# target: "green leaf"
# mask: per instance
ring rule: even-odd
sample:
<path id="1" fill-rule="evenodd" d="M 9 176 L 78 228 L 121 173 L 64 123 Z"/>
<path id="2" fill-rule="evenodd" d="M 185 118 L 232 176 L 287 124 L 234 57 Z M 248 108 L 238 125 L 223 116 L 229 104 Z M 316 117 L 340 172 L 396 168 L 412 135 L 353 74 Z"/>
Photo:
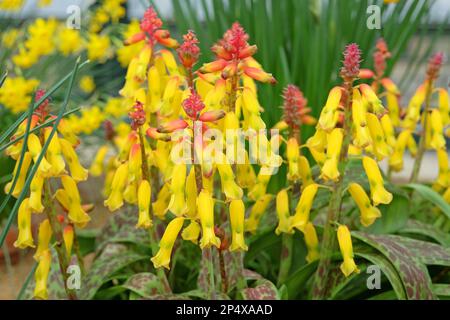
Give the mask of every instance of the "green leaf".
<path id="1" fill-rule="evenodd" d="M 139 273 L 135 274 L 128 279 L 122 286 L 125 288 L 130 290 L 138 294 L 143 297 L 148 297 L 153 295 L 165 293 L 158 278 L 155 274 L 146 272 L 143 273 Z"/>
<path id="2" fill-rule="evenodd" d="M 449 218 L 450 218 L 450 205 L 443 199 L 441 195 L 426 185 L 411 183 L 412 184 L 407 184 L 402 187 L 412 189 L 415 191 L 421 196 L 435 205 Z"/>
<path id="3" fill-rule="evenodd" d="M 439 229 L 432 225 L 424 223 L 420 221 L 411 219 L 407 221 L 407 222 L 404 228 L 399 232 L 402 233 L 407 234 L 424 236 L 432 239 L 446 247 L 450 247 L 450 235 L 443 232 Z"/>
<path id="4" fill-rule="evenodd" d="M 378 252 L 362 248 L 358 250 L 355 249 L 355 255 L 364 259 L 378 266 L 383 273 L 389 281 L 397 298 L 401 300 L 406 299 L 406 295 L 403 283 L 398 273 L 392 264 L 385 256 Z"/>
<path id="5" fill-rule="evenodd" d="M 295 299 L 299 294 L 303 289 L 304 291 L 307 281 L 312 277 L 313 277 L 318 265 L 318 260 L 308 264 L 294 272 L 285 282 L 284 284 L 287 288 L 289 299 Z"/>
<path id="6" fill-rule="evenodd" d="M 434 292 L 439 298 L 444 299 L 450 299 L 450 285 L 448 284 L 433 284 L 433 290 Z"/>
<path id="7" fill-rule="evenodd" d="M 81 287 L 80 298 L 89 300 L 93 298 L 102 285 L 116 272 L 129 265 L 136 262 L 148 258 L 132 251 L 128 250 L 126 246 L 121 244 L 107 244 L 105 247 L 99 257 L 94 262 L 88 273 L 84 279 Z"/>
<path id="8" fill-rule="evenodd" d="M 371 233 L 380 234 L 394 233 L 402 229 L 406 224 L 408 220 L 410 211 L 409 208 L 410 204 L 408 198 L 394 194 L 393 199 L 391 203 L 387 205 L 381 205 L 378 207 L 383 215 L 374 222 L 371 226 L 363 230 Z"/>
<path id="9" fill-rule="evenodd" d="M 407 299 L 411 299 L 415 300 L 420 299 L 434 299 L 436 298 L 432 290 L 432 285 L 431 280 L 425 265 L 415 257 L 413 252 L 406 246 L 399 242 L 399 236 L 383 235 L 375 235 L 359 232 L 352 232 L 353 237 L 371 246 L 383 254 L 392 264 L 398 273 L 404 285 Z"/>
<path id="10" fill-rule="evenodd" d="M 241 294 L 244 300 L 280 300 L 279 296 L 278 291 L 276 287 L 273 283 L 265 279 L 256 281 L 255 287 L 251 288 L 242 289 Z"/>

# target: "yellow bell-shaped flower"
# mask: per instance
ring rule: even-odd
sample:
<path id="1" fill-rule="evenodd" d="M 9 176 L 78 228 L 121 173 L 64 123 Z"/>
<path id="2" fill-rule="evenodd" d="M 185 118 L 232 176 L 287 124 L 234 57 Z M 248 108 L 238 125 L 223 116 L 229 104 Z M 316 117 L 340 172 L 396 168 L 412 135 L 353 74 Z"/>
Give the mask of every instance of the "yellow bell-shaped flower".
<path id="1" fill-rule="evenodd" d="M 249 247 L 245 244 L 244 233 L 245 207 L 243 200 L 232 200 L 229 207 L 230 213 L 230 220 L 232 235 L 232 242 L 230 247 L 230 251 L 241 250 L 247 251 Z"/>
<path id="2" fill-rule="evenodd" d="M 34 134 L 29 134 L 27 143 L 28 149 L 33 159 L 34 163 L 36 163 L 42 150 L 41 142 L 40 141 L 38 137 Z M 38 172 L 43 176 L 47 176 L 49 175 L 52 168 L 50 163 L 49 163 L 45 157 L 43 157 L 39 165 Z"/>
<path id="3" fill-rule="evenodd" d="M 22 201 L 22 202 L 18 210 L 18 224 L 19 234 L 17 240 L 14 242 L 14 246 L 21 249 L 24 249 L 28 247 L 35 247 L 31 227 L 31 210 L 29 207 L 29 199 L 27 198 Z"/>
<path id="4" fill-rule="evenodd" d="M 330 92 L 328 96 L 327 101 L 321 112 L 318 122 L 318 126 L 325 131 L 331 131 L 335 126 L 338 119 L 337 112 L 338 107 L 341 99 L 342 93 L 342 89 L 339 87 L 334 87 Z"/>
<path id="5" fill-rule="evenodd" d="M 167 226 L 162 238 L 161 239 L 159 245 L 159 250 L 155 256 L 151 258 L 151 262 L 152 261 L 155 268 L 166 267 L 164 268 L 170 269 L 170 265 L 171 255 L 174 244 L 183 225 L 184 221 L 184 217 L 177 217 L 172 220 Z"/>
<path id="6" fill-rule="evenodd" d="M 341 270 L 346 277 L 350 276 L 354 272 L 358 273 L 360 272 L 355 263 L 353 257 L 353 250 L 350 231 L 348 229 L 346 225 L 339 225 L 337 232 L 337 236 L 341 254 L 343 258 L 343 262 L 340 267 Z"/>
<path id="7" fill-rule="evenodd" d="M 63 197 L 67 197 L 68 205 L 68 216 L 69 220 L 82 229 L 90 220 L 90 216 L 83 210 L 81 203 L 81 199 L 79 193 L 78 188 L 74 179 L 71 176 L 65 175 L 61 177 L 61 181 L 65 192 L 60 192 L 60 195 L 63 195 Z M 56 194 L 57 198 L 58 200 L 58 194 Z"/>
<path id="8" fill-rule="evenodd" d="M 197 245 L 198 241 L 200 234 L 201 228 L 199 224 L 194 220 L 191 220 L 190 224 L 182 231 L 182 236 L 183 240 L 190 241 Z"/>
<path id="9" fill-rule="evenodd" d="M 18 174 L 17 180 L 13 190 L 11 194 L 16 198 L 19 196 L 25 184 L 25 182 L 27 175 L 28 170 L 31 163 L 31 155 L 29 152 L 25 152 L 19 174 L 17 172 L 20 160 L 16 161 L 16 164 L 13 173 L 13 177 L 11 181 L 6 184 L 5 189 L 4 188 L 5 193 L 9 193 L 11 188 L 12 188 L 12 184 L 17 174 Z"/>
<path id="10" fill-rule="evenodd" d="M 369 157 L 365 156 L 363 158 L 363 166 L 369 181 L 371 193 L 371 197 L 375 205 L 377 205 L 381 203 L 385 204 L 389 204 L 392 200 L 393 197 L 391 193 L 387 191 L 384 187 L 384 182 L 380 171 L 378 165 L 375 160 Z"/>
<path id="11" fill-rule="evenodd" d="M 198 196 L 197 201 L 197 210 L 200 220 L 202 228 L 202 237 L 200 241 L 200 246 L 202 249 L 206 247 L 210 247 L 212 244 L 218 248 L 220 247 L 220 239 L 215 236 L 214 227 L 214 201 L 210 192 L 202 190 Z"/>
<path id="12" fill-rule="evenodd" d="M 42 213 L 45 209 L 43 205 L 42 204 L 42 191 L 44 183 L 44 179 L 41 175 L 41 172 L 38 171 L 33 178 L 30 185 L 29 207 L 33 212 Z"/>
<path id="13" fill-rule="evenodd" d="M 442 188 L 447 188 L 450 184 L 449 160 L 447 152 L 445 148 L 443 149 L 439 149 L 437 150 L 437 154 L 439 170 L 438 179 L 437 177 L 436 184 L 437 184 Z"/>
<path id="14" fill-rule="evenodd" d="M 157 200 L 153 203 L 152 204 L 153 214 L 163 220 L 165 216 L 171 199 L 170 188 L 169 184 L 165 183 L 158 193 L 157 198 Z"/>
<path id="15" fill-rule="evenodd" d="M 189 174 L 186 180 L 186 189 L 185 187 L 186 198 L 187 208 L 186 215 L 191 218 L 195 218 L 197 215 L 196 206 L 197 192 L 198 194 L 197 187 L 197 186 L 195 174 L 195 168 L 192 166 L 190 170 Z"/>
<path id="16" fill-rule="evenodd" d="M 377 207 L 372 206 L 369 198 L 362 187 L 356 183 L 351 183 L 348 188 L 349 192 L 356 203 L 360 211 L 360 220 L 362 225 L 366 227 L 370 226 L 377 218 L 381 217 L 381 213 Z"/>
<path id="17" fill-rule="evenodd" d="M 266 211 L 268 206 L 273 198 L 273 195 L 269 194 L 265 194 L 258 199 L 253 206 L 248 217 L 245 222 L 245 231 L 252 232 L 252 233 L 256 232 L 262 216 Z"/>
<path id="18" fill-rule="evenodd" d="M 303 190 L 296 208 L 296 212 L 292 219 L 290 227 L 291 229 L 296 228 L 303 232 L 305 227 L 309 221 L 309 217 L 314 198 L 317 192 L 318 188 L 318 184 L 311 184 Z"/>
<path id="19" fill-rule="evenodd" d="M 125 189 L 128 175 L 128 163 L 122 163 L 117 169 L 114 175 L 111 186 L 111 192 L 107 200 L 104 201 L 104 205 L 107 206 L 110 211 L 114 211 L 120 208 L 123 204 L 123 193 Z"/>
<path id="20" fill-rule="evenodd" d="M 309 221 L 305 226 L 303 231 L 306 247 L 307 245 L 308 252 L 306 257 L 306 261 L 309 263 L 319 259 L 320 255 L 319 250 L 319 243 L 316 231 L 313 224 Z"/>
<path id="21" fill-rule="evenodd" d="M 59 140 L 57 133 L 55 133 L 52 138 L 50 142 L 46 153 L 46 157 L 51 165 L 50 175 L 54 176 L 59 176 L 65 172 L 65 162 L 63 157 Z M 44 129 L 45 142 L 48 140 L 52 130 L 51 126 Z"/>
<path id="22" fill-rule="evenodd" d="M 443 148 L 445 148 L 446 142 L 443 133 L 443 122 L 440 111 L 437 109 L 433 109 L 430 116 L 431 132 L 431 137 L 430 146 L 435 149 L 437 150 Z"/>
<path id="23" fill-rule="evenodd" d="M 327 150 L 326 159 L 321 169 L 322 175 L 321 175 L 324 179 L 331 180 L 337 180 L 340 175 L 338 168 L 340 154 L 342 146 L 343 135 L 342 129 L 338 128 L 334 128 L 330 133 L 328 139 L 328 145 Z"/>
<path id="24" fill-rule="evenodd" d="M 139 185 L 138 192 L 138 203 L 139 215 L 138 222 L 136 226 L 138 228 L 142 228 L 147 229 L 152 226 L 152 222 L 149 211 L 150 207 L 151 199 L 151 188 L 150 183 L 146 180 L 142 180 Z"/>
<path id="25" fill-rule="evenodd" d="M 88 170 L 81 166 L 77 155 L 75 151 L 70 142 L 64 139 L 59 139 L 62 152 L 66 160 L 70 170 L 70 174 L 74 180 L 78 182 L 87 180 L 88 175 Z"/>
<path id="26" fill-rule="evenodd" d="M 290 138 L 287 142 L 287 150 L 288 172 L 288 180 L 292 181 L 296 181 L 300 178 L 299 163 L 300 154 L 298 142 L 296 138 Z"/>
<path id="27" fill-rule="evenodd" d="M 174 215 L 180 216 L 184 214 L 187 210 L 185 195 L 186 181 L 186 166 L 183 162 L 175 165 L 173 169 L 171 181 L 170 185 L 170 189 L 172 196 L 169 205 L 169 209 Z"/>
<path id="28" fill-rule="evenodd" d="M 243 195 L 242 189 L 236 184 L 234 175 L 231 166 L 223 156 L 224 160 L 222 164 L 217 164 L 217 169 L 218 169 L 221 180 L 222 189 L 228 199 L 233 200 L 241 199 Z"/>
<path id="29" fill-rule="evenodd" d="M 36 251 L 33 257 L 37 261 L 38 261 L 45 251 L 49 250 L 49 245 L 51 238 L 52 234 L 52 230 L 48 219 L 45 219 L 44 221 L 40 223 L 39 227 L 38 236 L 38 246 Z"/>
<path id="30" fill-rule="evenodd" d="M 289 207 L 289 199 L 288 194 L 286 189 L 281 189 L 283 190 L 279 191 L 276 197 L 276 210 L 278 218 L 278 225 L 275 232 L 278 236 L 281 233 L 293 233 L 290 227 L 291 223 L 291 219 Z"/>
<path id="31" fill-rule="evenodd" d="M 412 137 L 411 132 L 408 130 L 403 130 L 399 135 L 396 142 L 393 153 L 392 154 L 389 159 L 389 167 L 394 171 L 401 171 L 403 168 L 403 157 L 406 146 L 408 142 Z"/>
<path id="32" fill-rule="evenodd" d="M 49 298 L 48 297 L 47 282 L 51 264 L 51 254 L 50 250 L 46 250 L 40 255 L 38 266 L 35 273 L 35 282 L 34 297 L 45 300 Z"/>
<path id="33" fill-rule="evenodd" d="M 310 166 L 308 161 L 306 157 L 300 155 L 299 160 L 299 169 L 302 182 L 302 187 L 304 188 L 314 183 L 313 179 L 312 178 L 312 174 Z"/>
<path id="34" fill-rule="evenodd" d="M 389 146 L 386 142 L 386 140 L 382 126 L 376 115 L 367 112 L 366 118 L 367 116 L 367 121 L 370 134 L 372 142 L 373 152 L 379 161 L 388 156 L 391 152 L 391 148 Z"/>

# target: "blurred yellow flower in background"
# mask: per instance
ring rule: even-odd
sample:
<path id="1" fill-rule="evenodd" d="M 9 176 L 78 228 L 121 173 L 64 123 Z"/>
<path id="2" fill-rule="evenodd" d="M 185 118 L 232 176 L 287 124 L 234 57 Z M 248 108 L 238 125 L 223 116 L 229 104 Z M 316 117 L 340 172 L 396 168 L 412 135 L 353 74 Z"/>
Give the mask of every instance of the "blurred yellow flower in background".
<path id="1" fill-rule="evenodd" d="M 94 91 L 96 87 L 94 80 L 92 76 L 90 76 L 86 75 L 82 77 L 79 84 L 81 90 L 86 93 L 88 94 Z"/>
<path id="2" fill-rule="evenodd" d="M 79 30 L 71 29 L 63 27 L 58 33 L 56 42 L 58 49 L 63 55 L 67 56 L 75 53 L 79 51 L 83 48 L 83 40 L 80 34 Z"/>
<path id="3" fill-rule="evenodd" d="M 108 58 L 111 44 L 108 36 L 104 36 L 91 33 L 89 36 L 89 41 L 87 45 L 88 55 L 88 59 L 92 61 L 98 61 L 103 62 Z"/>
<path id="4" fill-rule="evenodd" d="M 13 47 L 16 42 L 16 41 L 19 36 L 19 29 L 13 28 L 14 29 L 10 29 L 4 32 L 2 39 L 2 45 L 7 48 L 10 49 Z"/>
<path id="5" fill-rule="evenodd" d="M 24 4 L 25 1 L 23 0 L 0 0 L 0 9 L 5 10 L 17 10 L 21 8 Z"/>
<path id="6" fill-rule="evenodd" d="M 38 5 L 40 7 L 44 7 L 48 6 L 52 4 L 53 0 L 39 0 Z"/>
<path id="7" fill-rule="evenodd" d="M 0 103 L 10 110 L 14 113 L 19 113 L 27 110 L 32 98 L 32 93 L 38 85 L 39 81 L 35 79 L 26 79 L 22 77 L 8 77 L 5 81 L 3 85 L 0 89 Z"/>
<path id="8" fill-rule="evenodd" d="M 117 59 L 122 67 L 127 67 L 133 58 L 138 55 L 144 46 L 144 42 L 140 42 L 126 46 L 122 45 L 122 47 L 117 50 Z M 140 25 L 138 20 L 133 20 L 128 26 L 126 30 L 123 33 L 123 39 L 127 39 L 140 32 Z"/>

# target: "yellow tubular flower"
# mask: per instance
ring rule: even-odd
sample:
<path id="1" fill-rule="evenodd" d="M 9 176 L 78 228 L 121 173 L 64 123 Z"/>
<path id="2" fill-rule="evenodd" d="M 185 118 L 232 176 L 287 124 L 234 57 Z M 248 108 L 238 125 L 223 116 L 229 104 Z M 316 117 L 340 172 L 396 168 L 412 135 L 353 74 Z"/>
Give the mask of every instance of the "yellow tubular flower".
<path id="1" fill-rule="evenodd" d="M 287 142 L 287 149 L 288 171 L 288 180 L 292 181 L 296 181 L 300 178 L 299 165 L 299 156 L 300 158 L 299 146 L 296 138 L 290 138 Z"/>
<path id="2" fill-rule="evenodd" d="M 47 282 L 51 264 L 51 254 L 50 250 L 44 251 L 39 259 L 39 263 L 35 273 L 35 283 L 36 283 L 34 291 L 34 297 L 45 300 L 48 299 Z"/>
<path id="3" fill-rule="evenodd" d="M 18 224 L 19 234 L 17 239 L 14 243 L 14 247 L 22 249 L 29 247 L 35 247 L 31 227 L 31 211 L 29 207 L 29 199 L 27 198 L 22 201 L 22 202 L 19 208 L 18 213 Z"/>
<path id="4" fill-rule="evenodd" d="M 164 219 L 166 213 L 170 202 L 171 196 L 170 191 L 170 187 L 166 182 L 166 185 L 165 183 L 159 192 L 158 191 L 157 200 L 153 203 L 152 204 L 153 214 L 161 219 Z"/>
<path id="5" fill-rule="evenodd" d="M 335 126 L 337 121 L 337 110 L 342 94 L 342 89 L 339 87 L 334 87 L 330 92 L 326 103 L 321 112 L 318 122 L 318 126 L 323 130 L 328 131 L 332 130 Z"/>
<path id="6" fill-rule="evenodd" d="M 389 92 L 387 92 L 386 101 L 387 99 L 387 104 L 389 112 L 389 117 L 391 118 L 393 126 L 399 126 L 400 124 L 400 118 L 399 113 L 400 107 L 399 109 L 398 99 L 397 95 Z"/>
<path id="7" fill-rule="evenodd" d="M 367 114 L 366 109 L 363 103 L 362 103 L 360 95 L 358 90 L 354 89 L 353 95 L 352 108 L 352 119 L 355 126 L 356 136 L 353 142 L 355 146 L 363 148 L 370 144 L 372 141 L 371 136 L 369 130 L 367 126 L 367 120 L 366 118 Z"/>
<path id="8" fill-rule="evenodd" d="M 390 116 L 391 115 L 386 114 L 380 119 L 381 125 L 385 135 L 387 144 L 394 149 L 396 144 L 395 134 L 395 130 L 393 124 L 393 122 Z"/>
<path id="9" fill-rule="evenodd" d="M 403 156 L 406 146 L 408 142 L 412 137 L 411 133 L 409 130 L 405 130 L 400 133 L 400 134 L 397 139 L 394 151 L 389 159 L 389 166 L 392 170 L 397 172 L 402 170 L 403 168 Z"/>
<path id="10" fill-rule="evenodd" d="M 196 180 L 195 173 L 195 168 L 192 166 L 186 181 L 186 187 L 185 191 L 186 195 L 187 209 L 186 215 L 191 218 L 195 218 L 197 214 L 196 207 L 196 200 L 198 191 L 197 190 Z"/>
<path id="11" fill-rule="evenodd" d="M 411 99 L 406 111 L 406 115 L 401 125 L 404 129 L 415 130 L 417 123 L 420 118 L 420 112 L 421 106 L 425 99 L 425 86 L 421 85 L 416 91 Z"/>
<path id="12" fill-rule="evenodd" d="M 202 249 L 206 247 L 210 247 L 212 244 L 218 248 L 220 247 L 220 239 L 215 236 L 214 227 L 214 201 L 210 192 L 202 190 L 198 196 L 197 201 L 197 210 L 200 220 L 202 228 L 202 237 L 200 241 L 200 246 Z"/>
<path id="13" fill-rule="evenodd" d="M 81 199 L 79 193 L 78 188 L 74 179 L 71 176 L 65 175 L 61 177 L 61 181 L 65 192 L 67 196 L 69 206 L 68 215 L 69 220 L 79 227 L 82 228 L 90 221 L 90 217 L 83 209 L 81 205 Z"/>
<path id="14" fill-rule="evenodd" d="M 103 172 L 103 165 L 105 157 L 108 151 L 108 146 L 105 145 L 100 147 L 89 169 L 89 173 L 90 172 L 92 176 L 96 177 L 100 176 Z"/>
<path id="15" fill-rule="evenodd" d="M 370 134 L 372 138 L 373 146 L 373 151 L 378 160 L 381 160 L 388 156 L 391 152 L 390 148 L 386 142 L 386 140 L 382 126 L 376 115 L 367 112 L 366 118 L 367 116 L 367 121 Z"/>
<path id="16" fill-rule="evenodd" d="M 265 213 L 268 206 L 270 202 L 273 198 L 273 195 L 269 194 L 265 194 L 258 199 L 253 206 L 248 217 L 245 222 L 245 231 L 252 232 L 252 233 L 256 232 L 257 229 L 261 218 L 264 213 Z"/>
<path id="17" fill-rule="evenodd" d="M 415 157 L 417 153 L 418 149 L 417 144 L 413 136 L 411 135 L 410 135 L 408 140 L 407 141 L 407 147 L 411 155 L 411 156 Z"/>
<path id="18" fill-rule="evenodd" d="M 302 187 L 304 188 L 314 183 L 312 176 L 311 169 L 308 161 L 306 157 L 300 155 L 299 160 L 299 169 L 301 177 L 302 183 Z"/>
<path id="19" fill-rule="evenodd" d="M 45 208 L 42 204 L 42 192 L 44 181 L 44 179 L 39 172 L 36 172 L 36 173 L 31 182 L 30 187 L 29 208 L 30 206 L 31 211 L 39 213 L 43 212 Z"/>
<path id="20" fill-rule="evenodd" d="M 52 176 L 57 176 L 63 174 L 65 171 L 65 163 L 63 158 L 60 144 L 59 139 L 57 134 L 55 133 L 47 149 L 46 156 L 48 160 L 52 167 L 50 172 Z M 44 131 L 45 140 L 47 141 L 52 130 L 52 127 L 46 127 Z"/>
<path id="21" fill-rule="evenodd" d="M 152 222 L 149 211 L 150 207 L 151 197 L 151 188 L 150 183 L 146 180 L 142 180 L 139 186 L 138 193 L 138 199 L 139 217 L 138 222 L 136 226 L 138 228 L 142 228 L 146 229 L 152 227 Z"/>
<path id="22" fill-rule="evenodd" d="M 185 192 L 186 184 L 185 186 L 186 178 L 186 167 L 185 163 L 175 164 L 172 174 L 171 182 L 170 186 L 170 190 L 172 194 L 169 206 L 169 210 L 176 215 L 179 216 L 183 215 L 187 209 L 185 197 Z"/>
<path id="23" fill-rule="evenodd" d="M 243 190 L 236 184 L 234 175 L 231 167 L 229 163 L 225 159 L 225 163 L 217 164 L 217 169 L 218 169 L 221 180 L 222 189 L 228 199 L 232 199 L 234 200 L 241 199 L 243 195 Z"/>
<path id="24" fill-rule="evenodd" d="M 447 152 L 445 148 L 443 149 L 439 149 L 437 150 L 437 154 L 439 170 L 438 179 L 437 177 L 436 183 L 443 188 L 447 188 L 450 184 L 449 160 Z"/>
<path id="25" fill-rule="evenodd" d="M 391 193 L 387 191 L 384 187 L 384 183 L 383 178 L 379 169 L 377 162 L 370 157 L 364 156 L 363 159 L 363 166 L 369 181 L 371 193 L 371 197 L 375 205 L 377 205 L 381 203 L 385 204 L 389 204 L 392 200 L 393 197 Z"/>
<path id="26" fill-rule="evenodd" d="M 296 208 L 296 212 L 292 219 L 290 226 L 290 229 L 296 228 L 301 231 L 304 232 L 306 226 L 309 221 L 309 217 L 314 198 L 317 192 L 318 188 L 318 184 L 311 184 L 304 189 L 302 193 L 299 201 Z"/>
<path id="27" fill-rule="evenodd" d="M 123 204 L 123 193 L 125 189 L 128 173 L 128 163 L 122 163 L 117 169 L 114 175 L 111 187 L 111 192 L 107 200 L 104 201 L 104 205 L 107 206 L 110 211 L 114 211 L 120 208 Z"/>
<path id="28" fill-rule="evenodd" d="M 41 152 L 42 148 L 41 143 L 38 137 L 34 134 L 29 134 L 28 139 L 28 144 L 27 142 L 28 149 L 32 157 L 34 162 L 36 163 Z M 44 176 L 48 176 L 49 175 L 52 168 L 50 163 L 47 161 L 45 157 L 43 157 L 39 165 L 38 171 Z"/>
<path id="29" fill-rule="evenodd" d="M 138 203 L 138 199 L 137 194 L 138 185 L 137 181 L 133 181 L 129 183 L 128 182 L 123 193 L 123 198 L 125 201 L 126 202 L 130 204 L 136 204 Z"/>
<path id="30" fill-rule="evenodd" d="M 306 261 L 309 263 L 319 259 L 320 255 L 319 250 L 319 243 L 316 231 L 312 222 L 308 222 L 304 228 L 304 232 L 303 230 L 305 242 L 308 250 L 308 253 L 306 257 Z"/>
<path id="31" fill-rule="evenodd" d="M 17 172 L 20 159 L 16 161 L 16 164 L 13 172 L 13 176 L 12 180 L 5 185 L 5 190 L 4 188 L 5 193 L 9 193 L 12 186 L 12 184 L 17 174 L 18 174 L 17 181 L 14 188 L 13 192 L 10 194 L 16 198 L 19 196 L 24 186 L 27 175 L 27 172 L 31 163 L 31 155 L 29 152 L 25 152 L 20 172 L 18 173 Z"/>
<path id="32" fill-rule="evenodd" d="M 445 148 L 445 143 L 446 145 L 445 139 L 443 135 L 443 126 L 442 124 L 443 122 L 440 111 L 437 109 L 433 109 L 430 116 L 429 115 L 430 120 L 429 124 L 431 125 L 431 137 L 430 146 L 435 149 L 437 150 L 443 148 Z"/>
<path id="33" fill-rule="evenodd" d="M 370 86 L 366 84 L 361 84 L 359 88 L 362 94 L 369 104 L 371 108 L 371 109 L 375 114 L 379 116 L 383 115 L 386 111 L 382 104 L 381 100 L 380 100 L 376 94 Z"/>
<path id="34" fill-rule="evenodd" d="M 315 161 L 319 166 L 323 166 L 326 160 L 326 155 L 325 153 L 321 151 L 317 151 L 317 150 L 313 148 L 309 148 L 310 151 Z"/>
<path id="35" fill-rule="evenodd" d="M 230 251 L 241 250 L 247 251 L 249 247 L 245 244 L 244 233 L 245 207 L 243 200 L 232 200 L 229 207 L 230 213 L 230 220 L 232 235 L 232 242 L 230 247 Z"/>
<path id="36" fill-rule="evenodd" d="M 199 239 L 201 229 L 199 224 L 194 220 L 191 220 L 190 224 L 182 231 L 182 236 L 183 240 L 190 241 L 197 245 L 198 242 L 198 237 Z"/>
<path id="37" fill-rule="evenodd" d="M 33 257 L 38 262 L 40 258 L 46 250 L 49 250 L 49 245 L 51 238 L 52 234 L 52 230 L 48 219 L 45 219 L 44 221 L 40 223 L 39 227 L 38 238 L 38 246 L 36 251 Z"/>
<path id="38" fill-rule="evenodd" d="M 344 225 L 340 225 L 337 231 L 337 235 L 341 254 L 343 258 L 343 262 L 340 267 L 341 270 L 346 277 L 350 276 L 354 272 L 358 273 L 361 271 L 357 267 L 354 261 L 353 256 L 353 251 L 351 237 L 349 229 Z"/>
<path id="39" fill-rule="evenodd" d="M 65 227 L 63 231 L 63 238 L 65 246 L 67 258 L 70 259 L 73 245 L 74 237 L 74 230 L 72 226 L 70 225 L 69 225 Z"/>
<path id="40" fill-rule="evenodd" d="M 450 102 L 449 95 L 446 89 L 440 88 L 439 91 L 439 110 L 441 114 L 443 126 L 447 126 L 450 122 L 450 114 L 449 116 L 450 110 Z"/>
<path id="41" fill-rule="evenodd" d="M 338 168 L 339 159 L 342 146 L 343 136 L 342 129 L 338 128 L 334 128 L 329 135 L 328 140 L 328 145 L 327 150 L 326 159 L 321 169 L 323 179 L 336 180 L 339 178 L 340 174 Z"/>
<path id="42" fill-rule="evenodd" d="M 283 232 L 284 233 L 292 233 L 290 226 L 290 222 L 291 218 L 289 208 L 289 201 L 288 194 L 286 189 L 281 189 L 283 190 L 279 191 L 276 197 L 276 209 L 279 223 L 275 231 L 276 234 L 278 235 Z"/>
<path id="43" fill-rule="evenodd" d="M 183 225 L 184 221 L 184 217 L 177 217 L 170 222 L 167 226 L 163 236 L 160 241 L 159 246 L 159 250 L 155 256 L 151 258 L 151 262 L 152 261 L 155 268 L 166 267 L 164 268 L 170 269 L 170 263 L 172 250 L 179 233 Z"/>
<path id="44" fill-rule="evenodd" d="M 70 170 L 70 174 L 74 180 L 78 182 L 87 180 L 88 175 L 88 170 L 81 166 L 77 155 L 75 151 L 70 142 L 64 139 L 59 139 L 63 155 L 67 162 Z"/>
<path id="45" fill-rule="evenodd" d="M 79 140 L 78 138 L 73 131 L 69 123 L 66 119 L 62 118 L 58 126 L 58 132 L 60 132 L 66 141 L 67 140 L 73 146 L 75 146 L 79 144 Z M 61 143 L 61 138 L 60 141 Z"/>
<path id="46" fill-rule="evenodd" d="M 351 183 L 348 188 L 349 192 L 356 203 L 360 211 L 361 216 L 360 217 L 361 224 L 366 227 L 370 226 L 377 218 L 381 217 L 381 213 L 378 208 L 372 206 L 369 198 L 362 187 L 356 183 Z"/>
<path id="47" fill-rule="evenodd" d="M 326 147 L 327 139 L 327 133 L 319 128 L 317 128 L 313 136 L 308 139 L 306 143 L 306 144 L 310 149 L 314 149 L 318 151 L 324 151 Z"/>

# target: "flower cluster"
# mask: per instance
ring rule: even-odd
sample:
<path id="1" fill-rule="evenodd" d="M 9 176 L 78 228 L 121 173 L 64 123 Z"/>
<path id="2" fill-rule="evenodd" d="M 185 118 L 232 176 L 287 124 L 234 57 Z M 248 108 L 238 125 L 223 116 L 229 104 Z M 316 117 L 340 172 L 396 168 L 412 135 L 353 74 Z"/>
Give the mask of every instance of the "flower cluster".
<path id="1" fill-rule="evenodd" d="M 17 162 L 13 174 L 13 179 L 5 187 L 5 192 L 17 198 L 24 188 L 28 172 L 32 164 L 40 161 L 36 174 L 32 177 L 28 196 L 20 204 L 18 212 L 18 220 L 19 234 L 14 246 L 23 249 L 36 246 L 32 233 L 31 214 L 45 214 L 47 218 L 40 223 L 38 238 L 38 246 L 34 257 L 39 264 L 35 275 L 36 285 L 34 293 L 35 297 L 47 299 L 47 278 L 50 267 L 51 253 L 50 239 L 53 233 L 57 240 L 64 244 L 57 245 L 58 255 L 62 255 L 60 262 L 63 266 L 67 266 L 67 260 L 71 257 L 74 235 L 74 227 L 84 228 L 91 219 L 87 213 L 93 207 L 83 205 L 77 185 L 78 182 L 87 180 L 88 172 L 80 163 L 75 149 L 79 142 L 77 136 L 71 131 L 66 122 L 62 119 L 58 126 L 56 131 L 52 132 L 52 127 L 42 125 L 55 118 L 49 111 L 49 101 L 47 98 L 34 112 L 28 125 L 28 119 L 21 123 L 12 138 L 16 142 L 6 149 L 6 153 Z M 53 206 L 53 197 L 55 197 L 61 206 L 61 211 L 57 214 L 57 208 Z M 45 93 L 42 89 L 36 93 L 36 101 L 40 100 Z M 29 125 L 30 131 L 25 145 L 23 136 L 26 130 Z M 55 178 L 61 182 L 61 186 L 56 190 L 52 189 L 56 187 Z M 44 143 L 49 146 L 42 156 Z M 38 126 L 42 126 L 40 130 L 30 132 Z M 26 150 L 21 158 L 22 149 Z"/>

